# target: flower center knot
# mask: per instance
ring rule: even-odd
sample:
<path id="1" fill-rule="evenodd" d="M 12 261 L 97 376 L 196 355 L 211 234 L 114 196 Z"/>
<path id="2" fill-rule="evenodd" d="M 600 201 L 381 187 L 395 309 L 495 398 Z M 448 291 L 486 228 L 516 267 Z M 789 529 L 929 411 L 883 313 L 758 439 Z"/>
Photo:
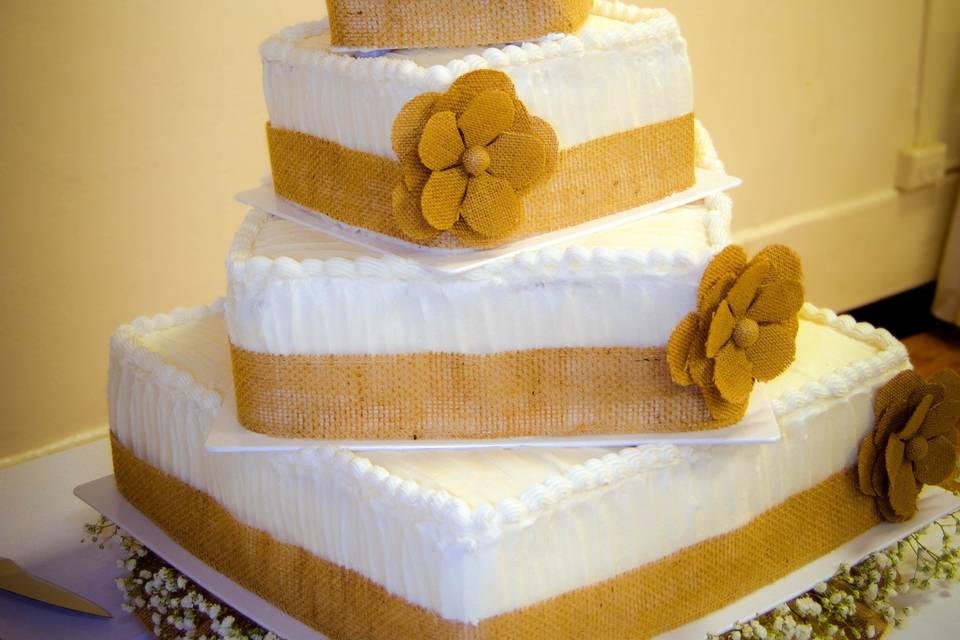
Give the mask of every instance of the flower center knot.
<path id="1" fill-rule="evenodd" d="M 927 455 L 929 448 L 927 440 L 921 436 L 915 436 L 907 443 L 906 450 L 906 458 L 912 462 L 916 462 L 924 459 Z"/>
<path id="2" fill-rule="evenodd" d="M 489 166 L 491 161 L 489 153 L 485 147 L 477 145 L 469 148 L 464 152 L 461 160 L 465 171 L 471 176 L 477 176 L 484 172 Z"/>
<path id="3" fill-rule="evenodd" d="M 733 339 L 735 344 L 739 347 L 744 349 L 753 345 L 757 340 L 759 336 L 759 327 L 756 321 L 749 318 L 743 318 L 736 323 L 733 332 Z"/>

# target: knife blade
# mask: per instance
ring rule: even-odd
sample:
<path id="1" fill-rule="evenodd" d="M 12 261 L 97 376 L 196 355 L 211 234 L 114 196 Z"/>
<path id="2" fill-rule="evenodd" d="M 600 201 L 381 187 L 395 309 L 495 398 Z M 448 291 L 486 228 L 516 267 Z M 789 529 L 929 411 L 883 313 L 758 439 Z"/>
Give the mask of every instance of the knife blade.
<path id="1" fill-rule="evenodd" d="M 13 561 L 7 558 L 0 558 L 0 589 L 34 600 L 58 607 L 90 615 L 111 618 L 111 614 L 100 606 L 70 591 L 55 584 L 31 575 Z"/>

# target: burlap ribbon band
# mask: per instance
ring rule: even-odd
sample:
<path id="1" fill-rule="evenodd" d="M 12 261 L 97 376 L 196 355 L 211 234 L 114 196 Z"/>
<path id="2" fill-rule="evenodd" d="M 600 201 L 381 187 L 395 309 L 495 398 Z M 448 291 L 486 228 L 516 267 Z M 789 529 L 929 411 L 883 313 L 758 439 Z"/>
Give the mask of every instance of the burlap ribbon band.
<path id="1" fill-rule="evenodd" d="M 371 580 L 240 522 L 211 497 L 141 461 L 111 435 L 116 482 L 123 496 L 193 555 L 301 621 L 334 639 L 369 640 L 416 638 L 435 640 L 480 640 L 498 638 L 557 640 L 591 638 L 645 639 L 712 612 L 814 560 L 881 522 L 872 500 L 858 491 L 855 468 L 843 471 L 763 513 L 745 525 L 618 576 L 473 625 L 444 619 L 391 593 Z"/>
<path id="2" fill-rule="evenodd" d="M 594 0 L 510 0 L 503 2 L 490 2 L 486 0 L 327 0 L 332 46 L 346 49 L 395 49 L 400 48 L 459 47 L 533 40 L 552 33 L 572 33 L 586 21 Z"/>
<path id="3" fill-rule="evenodd" d="M 233 373 L 239 422 L 248 429 L 273 436 L 324 439 L 378 439 L 405 440 L 466 439 L 630 433 L 704 431 L 730 425 L 711 418 L 698 389 L 672 383 L 662 348 L 553 348 L 483 354 L 421 353 L 390 355 L 278 355 L 255 352 L 232 346 Z"/>
<path id="4" fill-rule="evenodd" d="M 511 239 L 550 232 L 637 207 L 691 187 L 695 183 L 694 160 L 694 114 L 688 115 L 597 139 L 559 151 L 555 174 L 523 195 L 524 220 Z M 334 142 L 295 131 L 272 127 L 268 122 L 267 133 L 274 187 L 277 194 L 302 206 L 349 225 L 410 241 L 394 222 L 391 193 L 401 177 L 400 162 L 344 147 Z M 438 247 L 459 247 L 458 241 L 445 232 L 435 239 L 418 243 Z M 484 248 L 503 244 L 505 240 L 493 240 L 472 245 Z"/>

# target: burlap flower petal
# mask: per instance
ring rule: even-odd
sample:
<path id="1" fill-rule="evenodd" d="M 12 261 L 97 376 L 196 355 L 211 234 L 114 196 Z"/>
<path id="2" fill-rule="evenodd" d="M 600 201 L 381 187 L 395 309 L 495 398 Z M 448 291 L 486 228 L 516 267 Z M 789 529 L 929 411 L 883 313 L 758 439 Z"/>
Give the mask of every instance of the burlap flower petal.
<path id="1" fill-rule="evenodd" d="M 905 466 L 909 467 L 909 464 L 905 465 L 905 457 L 906 445 L 898 436 L 894 435 L 889 438 L 884 454 L 885 471 L 888 477 L 892 479 L 900 473 L 901 469 Z"/>
<path id="2" fill-rule="evenodd" d="M 922 379 L 914 370 L 906 370 L 899 373 L 881 387 L 874 400 L 874 415 L 879 419 L 887 407 L 893 404 L 899 404 L 911 395 L 912 391 L 924 384 Z"/>
<path id="3" fill-rule="evenodd" d="M 879 496 L 884 496 L 888 490 L 888 477 L 885 468 L 885 462 L 882 455 L 878 454 L 870 473 L 871 482 L 875 494 Z"/>
<path id="4" fill-rule="evenodd" d="M 688 358 L 692 342 L 699 336 L 698 323 L 698 316 L 694 313 L 688 313 L 673 331 L 668 341 L 666 353 L 671 379 L 677 384 L 685 386 L 691 384 L 693 381 L 688 371 Z"/>
<path id="5" fill-rule="evenodd" d="M 701 317 L 701 326 L 705 331 L 708 326 L 719 304 L 724 298 L 731 287 L 736 280 L 735 274 L 730 273 L 721 277 L 708 289 L 702 292 L 699 298 L 697 310 Z"/>
<path id="6" fill-rule="evenodd" d="M 429 225 L 439 230 L 449 230 L 460 216 L 460 210 L 468 185 L 468 177 L 461 167 L 455 167 L 444 171 L 439 171 L 432 173 L 423 189 L 420 200 L 422 216 Z"/>
<path id="7" fill-rule="evenodd" d="M 706 268 L 702 277 L 698 291 L 698 310 L 702 313 L 704 309 L 703 302 L 708 292 L 722 279 L 727 279 L 732 273 L 734 277 L 746 266 L 746 255 L 743 249 L 736 245 L 729 245 L 714 257 Z"/>
<path id="8" fill-rule="evenodd" d="M 515 115 L 514 100 L 511 96 L 501 91 L 492 90 L 482 92 L 470 102 L 463 114 L 457 120 L 457 124 L 462 134 L 467 148 L 475 146 L 486 146 L 512 127 Z"/>
<path id="9" fill-rule="evenodd" d="M 702 395 L 709 413 L 715 420 L 733 423 L 743 417 L 746 412 L 747 406 L 746 402 L 738 404 L 732 403 L 725 400 L 716 389 L 710 387 L 702 388 Z"/>
<path id="10" fill-rule="evenodd" d="M 919 488 L 910 465 L 901 465 L 896 475 L 889 477 L 889 491 L 888 495 L 891 507 L 896 514 L 902 517 L 912 517 L 916 511 L 916 502 L 919 492 Z"/>
<path id="11" fill-rule="evenodd" d="M 403 177 L 403 183 L 412 194 L 419 194 L 422 190 L 430 176 L 431 171 L 421 163 L 417 153 L 409 153 L 402 162 L 401 166 Z"/>
<path id="12" fill-rule="evenodd" d="M 926 455 L 914 463 L 914 473 L 918 481 L 930 485 L 935 485 L 947 480 L 956 469 L 957 459 L 957 451 L 955 445 L 945 437 L 939 436 L 928 441 L 928 450 Z"/>
<path id="13" fill-rule="evenodd" d="M 470 228 L 486 238 L 501 238 L 512 232 L 522 222 L 522 203 L 507 180 L 487 174 L 483 174 L 470 179 L 463 202 L 460 208 L 460 215 Z"/>
<path id="14" fill-rule="evenodd" d="M 763 249 L 754 257 L 753 261 L 766 261 L 770 263 L 770 268 L 763 283 L 764 285 L 783 280 L 802 282 L 803 278 L 802 268 L 799 256 L 791 249 L 783 245 L 772 245 Z"/>
<path id="15" fill-rule="evenodd" d="M 929 439 L 939 436 L 944 436 L 956 443 L 958 435 L 957 428 L 960 417 L 960 400 L 945 399 L 931 409 L 919 431 L 919 435 Z"/>
<path id="16" fill-rule="evenodd" d="M 531 135 L 509 132 L 505 132 L 487 147 L 490 158 L 490 165 L 488 171 L 492 175 L 506 179 L 519 194 L 543 176 L 546 159 L 546 150 L 543 142 Z"/>
<path id="17" fill-rule="evenodd" d="M 803 303 L 803 286 L 799 281 L 776 281 L 761 288 L 756 298 L 746 312 L 746 316 L 758 322 L 768 323 L 773 322 L 782 322 L 797 314 Z"/>
<path id="18" fill-rule="evenodd" d="M 509 77 L 502 72 L 489 69 L 481 69 L 467 73 L 455 80 L 447 91 L 438 98 L 433 108 L 434 112 L 441 111 L 451 111 L 457 115 L 464 113 L 471 101 L 482 92 L 490 90 L 502 91 L 512 97 L 516 96 L 513 84 Z"/>
<path id="19" fill-rule="evenodd" d="M 727 294 L 726 299 L 734 316 L 742 317 L 750 306 L 756 296 L 761 284 L 770 268 L 768 262 L 761 260 L 753 260 L 738 278 Z"/>
<path id="20" fill-rule="evenodd" d="M 889 522 L 902 522 L 908 520 L 910 516 L 901 515 L 895 512 L 889 500 L 885 495 L 878 498 L 876 503 L 883 519 Z"/>
<path id="21" fill-rule="evenodd" d="M 860 491 L 869 496 L 877 496 L 878 492 L 874 489 L 873 480 L 873 471 L 877 462 L 877 449 L 872 438 L 866 437 L 861 443 L 858 453 L 858 482 Z"/>
<path id="22" fill-rule="evenodd" d="M 470 247 L 478 247 L 483 246 L 487 239 L 469 227 L 461 217 L 453 226 L 449 231 L 463 246 Z"/>
<path id="23" fill-rule="evenodd" d="M 757 341 L 745 350 L 747 356 L 753 364 L 753 374 L 758 380 L 765 381 L 771 380 L 787 370 L 793 362 L 796 352 L 796 330 L 779 324 L 760 325 Z"/>
<path id="24" fill-rule="evenodd" d="M 924 397 L 928 395 L 932 397 L 932 403 L 936 404 L 942 401 L 946 398 L 946 389 L 941 385 L 929 382 L 924 383 L 912 390 L 908 399 L 911 404 L 916 405 L 920 403 Z"/>
<path id="25" fill-rule="evenodd" d="M 458 128 L 455 115 L 449 111 L 445 111 L 432 115 L 424 127 L 418 145 L 418 154 L 422 163 L 429 169 L 433 171 L 442 171 L 460 163 L 465 147 Z"/>
<path id="26" fill-rule="evenodd" d="M 877 420 L 873 438 L 875 442 L 878 446 L 885 446 L 887 439 L 909 418 L 912 411 L 912 406 L 908 405 L 905 398 L 901 398 L 890 402 Z"/>
<path id="27" fill-rule="evenodd" d="M 960 374 L 951 369 L 943 369 L 932 376 L 931 381 L 944 387 L 949 397 L 960 399 Z"/>
<path id="28" fill-rule="evenodd" d="M 540 140 L 544 144 L 545 157 L 543 177 L 549 177 L 555 172 L 557 165 L 559 154 L 559 146 L 557 137 L 555 132 L 551 125 L 541 118 L 530 117 L 530 132 Z M 520 112 L 518 111 L 517 121 L 520 119 Z"/>
<path id="29" fill-rule="evenodd" d="M 748 399 L 753 387 L 752 365 L 743 350 L 732 344 L 727 344 L 718 354 L 714 362 L 714 384 L 724 400 L 734 404 L 742 404 Z"/>
<path id="30" fill-rule="evenodd" d="M 439 235 L 440 231 L 427 224 L 420 212 L 419 198 L 406 189 L 403 184 L 397 184 L 392 193 L 392 207 L 393 219 L 399 229 L 408 237 L 415 240 L 429 240 Z"/>
<path id="31" fill-rule="evenodd" d="M 440 94 L 431 92 L 418 95 L 406 103 L 396 117 L 393 124 L 391 140 L 393 150 L 398 159 L 403 159 L 414 152 L 417 148 L 421 132 L 433 113 L 432 109 Z"/>
<path id="32" fill-rule="evenodd" d="M 898 435 L 902 440 L 907 441 L 912 438 L 918 433 L 926 418 L 929 411 L 933 405 L 934 399 L 932 395 L 925 395 L 915 407 L 905 425 Z"/>
<path id="33" fill-rule="evenodd" d="M 710 323 L 706 345 L 706 356 L 710 358 L 715 358 L 725 344 L 729 341 L 732 335 L 736 321 L 728 304 L 727 300 L 723 300 L 718 306 Z"/>
<path id="34" fill-rule="evenodd" d="M 706 357 L 704 350 L 704 343 L 702 338 L 696 338 L 690 350 L 688 357 L 688 369 L 691 377 L 696 385 L 704 389 L 713 387 L 714 371 L 715 367 L 714 360 Z"/>

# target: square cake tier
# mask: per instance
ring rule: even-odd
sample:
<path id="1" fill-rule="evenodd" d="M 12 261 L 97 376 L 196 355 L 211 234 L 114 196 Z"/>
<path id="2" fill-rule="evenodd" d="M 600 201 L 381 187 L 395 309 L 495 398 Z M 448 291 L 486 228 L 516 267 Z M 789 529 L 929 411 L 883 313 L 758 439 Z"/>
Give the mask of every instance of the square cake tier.
<path id="1" fill-rule="evenodd" d="M 773 444 L 710 447 L 663 444 L 621 449 L 500 449 L 354 453 L 334 447 L 307 448 L 295 453 L 212 454 L 203 447 L 223 397 L 231 389 L 230 355 L 221 302 L 211 307 L 140 320 L 119 329 L 111 344 L 110 415 L 117 483 L 124 496 L 197 557 L 332 638 L 645 638 L 700 617 L 814 559 L 879 522 L 873 501 L 855 488 L 857 446 L 873 425 L 872 399 L 877 388 L 909 364 L 904 349 L 889 333 L 808 305 L 802 309 L 796 362 L 766 387 L 783 435 Z"/>

